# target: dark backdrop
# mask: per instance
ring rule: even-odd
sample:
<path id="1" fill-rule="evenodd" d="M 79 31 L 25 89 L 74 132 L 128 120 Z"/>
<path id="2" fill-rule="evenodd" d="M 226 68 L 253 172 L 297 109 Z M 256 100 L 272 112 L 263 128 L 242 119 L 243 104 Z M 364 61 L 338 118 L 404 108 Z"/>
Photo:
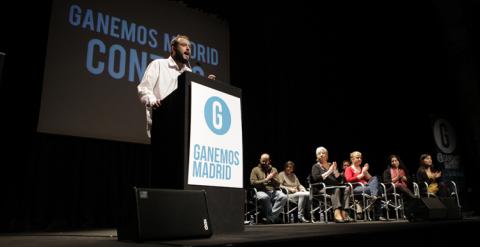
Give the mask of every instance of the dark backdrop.
<path id="1" fill-rule="evenodd" d="M 280 169 L 285 161 L 292 160 L 297 164 L 297 173 L 303 182 L 315 160 L 315 148 L 321 145 L 330 150 L 330 159 L 340 162 L 355 150 L 361 151 L 375 174 L 386 168 L 386 157 L 392 153 L 398 153 L 412 173 L 416 170 L 420 153 L 434 152 L 430 116 L 446 116 L 457 128 L 462 164 L 465 170 L 468 193 L 463 200 L 468 210 L 478 210 L 478 185 L 474 180 L 479 171 L 479 90 L 477 76 L 479 51 L 476 44 L 479 32 L 472 27 L 480 21 L 474 14 L 480 10 L 480 4 L 469 1 L 454 3 L 433 2 L 389 3 L 319 3 L 303 2 L 259 4 L 256 0 L 236 3 L 186 1 L 186 7 L 197 8 L 230 22 L 231 58 L 231 84 L 242 88 L 245 162 L 245 186 L 251 169 L 264 151 L 270 153 L 275 166 Z M 0 92 L 2 142 L 0 175 L 2 200 L 0 207 L 0 230 L 9 231 L 115 226 L 119 207 L 124 202 L 126 189 L 133 185 L 148 186 L 149 146 L 143 145 L 36 133 L 48 28 L 50 4 L 34 3 L 27 9 L 16 3 L 2 3 L 2 10 L 17 13 L 15 17 L 0 16 L 1 31 L 0 51 L 7 53 Z M 26 24 L 18 19 L 26 19 L 30 24 Z"/>

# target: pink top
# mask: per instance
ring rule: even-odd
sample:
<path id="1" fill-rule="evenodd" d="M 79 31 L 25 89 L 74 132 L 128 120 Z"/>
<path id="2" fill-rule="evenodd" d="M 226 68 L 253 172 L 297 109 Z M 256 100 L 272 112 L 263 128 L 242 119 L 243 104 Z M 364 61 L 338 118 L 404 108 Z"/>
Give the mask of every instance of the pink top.
<path id="1" fill-rule="evenodd" d="M 391 168 L 390 171 L 391 177 L 392 179 L 398 176 L 402 177 L 405 176 L 405 173 L 403 169 L 395 168 Z M 406 182 L 401 179 L 398 180 L 398 181 L 394 183 L 396 187 L 402 186 L 403 187 L 407 187 L 407 186 Z"/>

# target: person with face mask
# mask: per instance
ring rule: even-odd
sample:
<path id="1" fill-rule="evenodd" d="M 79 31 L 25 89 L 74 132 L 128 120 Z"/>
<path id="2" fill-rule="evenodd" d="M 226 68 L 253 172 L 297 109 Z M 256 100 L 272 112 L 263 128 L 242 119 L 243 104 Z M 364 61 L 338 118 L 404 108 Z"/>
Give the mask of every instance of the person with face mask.
<path id="1" fill-rule="evenodd" d="M 257 199 L 262 206 L 263 214 L 266 218 L 266 223 L 280 223 L 280 216 L 287 201 L 287 197 L 280 189 L 280 183 L 277 169 L 271 165 L 270 154 L 265 153 L 260 156 L 260 163 L 252 169 L 250 176 L 250 182 L 253 187 L 257 189 L 257 193 L 256 195 Z"/>

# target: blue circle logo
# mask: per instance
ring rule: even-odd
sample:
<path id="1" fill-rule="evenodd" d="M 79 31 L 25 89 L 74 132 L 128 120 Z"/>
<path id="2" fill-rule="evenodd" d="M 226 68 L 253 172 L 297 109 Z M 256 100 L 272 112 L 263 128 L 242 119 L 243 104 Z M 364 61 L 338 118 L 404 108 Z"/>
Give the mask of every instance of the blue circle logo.
<path id="1" fill-rule="evenodd" d="M 220 98 L 216 96 L 213 96 L 208 99 L 205 105 L 204 110 L 204 115 L 207 125 L 211 131 L 218 135 L 223 135 L 229 131 L 231 124 L 231 115 L 228 107 L 226 103 Z"/>

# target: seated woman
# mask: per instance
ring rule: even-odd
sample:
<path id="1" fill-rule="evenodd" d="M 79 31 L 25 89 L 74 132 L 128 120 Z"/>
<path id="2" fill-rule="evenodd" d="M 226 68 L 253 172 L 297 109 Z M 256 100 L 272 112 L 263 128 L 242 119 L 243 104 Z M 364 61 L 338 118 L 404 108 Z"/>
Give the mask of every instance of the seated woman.
<path id="1" fill-rule="evenodd" d="M 383 176 L 384 183 L 393 183 L 396 189 L 400 191 L 401 194 L 405 196 L 409 199 L 415 198 L 414 193 L 409 189 L 407 184 L 408 182 L 407 174 L 408 174 L 406 167 L 403 164 L 398 155 L 393 154 L 388 157 L 388 161 L 389 167 L 384 171 Z"/>
<path id="2" fill-rule="evenodd" d="M 355 151 L 350 154 L 351 164 L 345 171 L 345 181 L 351 183 L 358 182 L 364 185 L 365 190 L 363 192 L 370 196 L 374 203 L 374 216 L 375 220 L 384 220 L 385 218 L 381 216 L 381 211 L 380 206 L 377 200 L 379 193 L 379 182 L 376 176 L 373 176 L 368 172 L 369 168 L 369 164 L 365 163 L 362 168 L 362 155 L 359 151 Z M 363 188 L 360 186 L 356 186 L 352 192 L 361 193 Z"/>
<path id="3" fill-rule="evenodd" d="M 291 161 L 287 161 L 284 166 L 284 170 L 278 174 L 279 181 L 281 186 L 288 190 L 288 199 L 295 201 L 298 205 L 298 218 L 299 222 L 304 223 L 310 222 L 304 217 L 305 207 L 308 203 L 309 197 L 309 192 L 302 186 L 294 172 L 295 168 L 295 164 Z"/>
<path id="4" fill-rule="evenodd" d="M 447 187 L 443 181 L 442 172 L 434 168 L 433 165 L 432 156 L 429 154 L 422 154 L 420 157 L 420 165 L 417 171 L 416 175 L 417 181 L 422 189 L 422 194 L 426 194 L 427 192 L 431 195 L 444 197 L 448 195 L 448 191 Z M 429 183 L 427 189 L 421 185 L 425 182 Z"/>
<path id="5" fill-rule="evenodd" d="M 341 177 L 338 171 L 336 162 L 330 163 L 328 161 L 328 152 L 326 148 L 322 147 L 318 147 L 316 150 L 317 162 L 312 167 L 310 178 L 312 183 L 322 182 L 329 186 L 337 186 L 341 185 Z M 344 210 L 348 208 L 350 196 L 350 190 L 347 189 L 335 188 L 332 196 L 332 201 L 334 212 L 334 222 L 342 223 L 349 220 L 348 214 Z"/>

